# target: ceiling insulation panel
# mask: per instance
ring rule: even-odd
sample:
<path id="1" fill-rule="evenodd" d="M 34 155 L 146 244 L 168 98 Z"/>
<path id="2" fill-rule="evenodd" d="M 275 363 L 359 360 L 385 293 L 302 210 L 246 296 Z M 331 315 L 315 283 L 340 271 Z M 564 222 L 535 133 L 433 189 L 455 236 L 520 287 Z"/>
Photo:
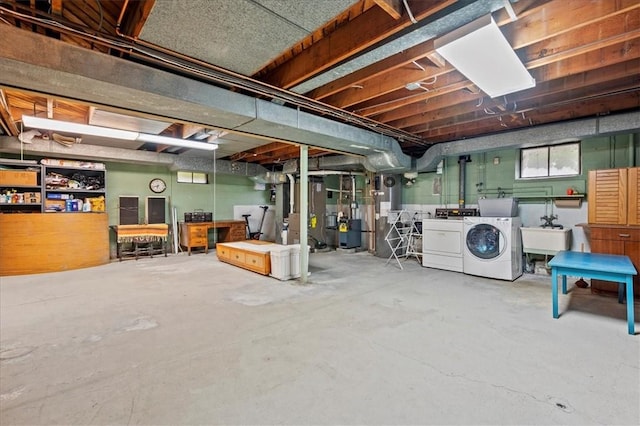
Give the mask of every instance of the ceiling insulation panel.
<path id="1" fill-rule="evenodd" d="M 140 34 L 141 39 L 245 75 L 250 75 L 284 50 L 308 34 L 298 26 L 250 0 L 193 0 L 187 1 L 157 0 Z M 174 18 L 181 15 L 179 20 Z"/>

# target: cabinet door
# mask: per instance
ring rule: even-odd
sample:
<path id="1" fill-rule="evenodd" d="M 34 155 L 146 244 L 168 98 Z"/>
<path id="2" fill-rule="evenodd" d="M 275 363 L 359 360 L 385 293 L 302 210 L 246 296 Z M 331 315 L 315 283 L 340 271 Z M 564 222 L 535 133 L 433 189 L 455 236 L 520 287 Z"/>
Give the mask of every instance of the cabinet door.
<path id="1" fill-rule="evenodd" d="M 628 256 L 634 265 L 636 270 L 640 271 L 640 230 L 623 227 L 618 228 L 594 228 L 591 232 L 591 251 L 594 253 L 624 255 Z M 612 282 L 593 279 L 591 281 L 592 292 L 598 293 L 605 292 L 616 296 L 618 289 L 618 284 Z M 636 275 L 634 278 L 634 293 L 635 297 L 640 297 L 640 276 Z"/>
<path id="2" fill-rule="evenodd" d="M 589 203 L 588 212 L 588 219 L 589 223 L 600 224 L 627 224 L 627 169 L 608 169 L 606 170 L 597 170 L 589 171 L 588 188 Z"/>
<path id="3" fill-rule="evenodd" d="M 640 167 L 637 167 L 628 169 L 627 174 L 628 188 L 627 215 L 628 225 L 640 225 Z"/>

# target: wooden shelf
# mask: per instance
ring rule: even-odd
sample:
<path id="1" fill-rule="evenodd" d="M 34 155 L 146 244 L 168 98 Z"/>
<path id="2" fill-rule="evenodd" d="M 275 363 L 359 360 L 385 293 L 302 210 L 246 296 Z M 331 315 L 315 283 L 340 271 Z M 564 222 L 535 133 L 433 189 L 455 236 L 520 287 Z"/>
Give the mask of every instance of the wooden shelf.
<path id="1" fill-rule="evenodd" d="M 585 196 L 585 194 L 577 194 L 575 195 L 524 195 L 520 196 L 516 195 L 512 196 L 520 200 L 533 199 L 583 199 Z"/>

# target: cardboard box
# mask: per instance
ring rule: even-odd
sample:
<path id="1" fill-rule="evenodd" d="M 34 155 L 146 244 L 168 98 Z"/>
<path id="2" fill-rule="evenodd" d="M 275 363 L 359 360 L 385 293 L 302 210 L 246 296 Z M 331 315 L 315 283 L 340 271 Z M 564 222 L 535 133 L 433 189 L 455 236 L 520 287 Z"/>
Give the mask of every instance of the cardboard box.
<path id="1" fill-rule="evenodd" d="M 27 203 L 40 203 L 41 201 L 41 193 L 37 192 L 28 192 L 24 193 L 24 202 Z"/>
<path id="2" fill-rule="evenodd" d="M 13 185 L 20 186 L 37 186 L 37 172 L 33 171 L 21 170 L 0 170 L 0 185 L 7 186 Z"/>
<path id="3" fill-rule="evenodd" d="M 65 211 L 65 201 L 63 200 L 51 200 L 47 199 L 46 201 L 45 199 L 45 211 Z"/>

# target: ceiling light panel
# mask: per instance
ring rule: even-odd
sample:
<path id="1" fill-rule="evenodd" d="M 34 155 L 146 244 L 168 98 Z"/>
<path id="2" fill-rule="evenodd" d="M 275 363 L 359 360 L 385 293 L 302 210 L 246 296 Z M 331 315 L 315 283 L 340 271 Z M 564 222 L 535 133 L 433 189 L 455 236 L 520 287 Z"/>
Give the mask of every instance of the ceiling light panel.
<path id="1" fill-rule="evenodd" d="M 435 50 L 454 66 L 458 70 L 488 95 L 493 98 L 529 88 L 535 87 L 535 80 L 524 66 L 496 24 L 491 15 L 487 15 L 433 41 Z"/>
<path id="2" fill-rule="evenodd" d="M 209 143 L 162 136 L 104 127 L 88 125 L 23 115 L 22 120 L 24 127 L 31 128 L 49 130 L 80 135 L 87 135 L 108 138 L 153 143 L 186 148 L 212 151 L 217 149 L 218 145 L 214 143 Z"/>
<path id="3" fill-rule="evenodd" d="M 22 120 L 24 127 L 49 130 L 80 135 L 87 135 L 126 140 L 136 140 L 138 137 L 138 132 L 89 125 L 42 118 L 38 117 L 23 115 Z"/>

